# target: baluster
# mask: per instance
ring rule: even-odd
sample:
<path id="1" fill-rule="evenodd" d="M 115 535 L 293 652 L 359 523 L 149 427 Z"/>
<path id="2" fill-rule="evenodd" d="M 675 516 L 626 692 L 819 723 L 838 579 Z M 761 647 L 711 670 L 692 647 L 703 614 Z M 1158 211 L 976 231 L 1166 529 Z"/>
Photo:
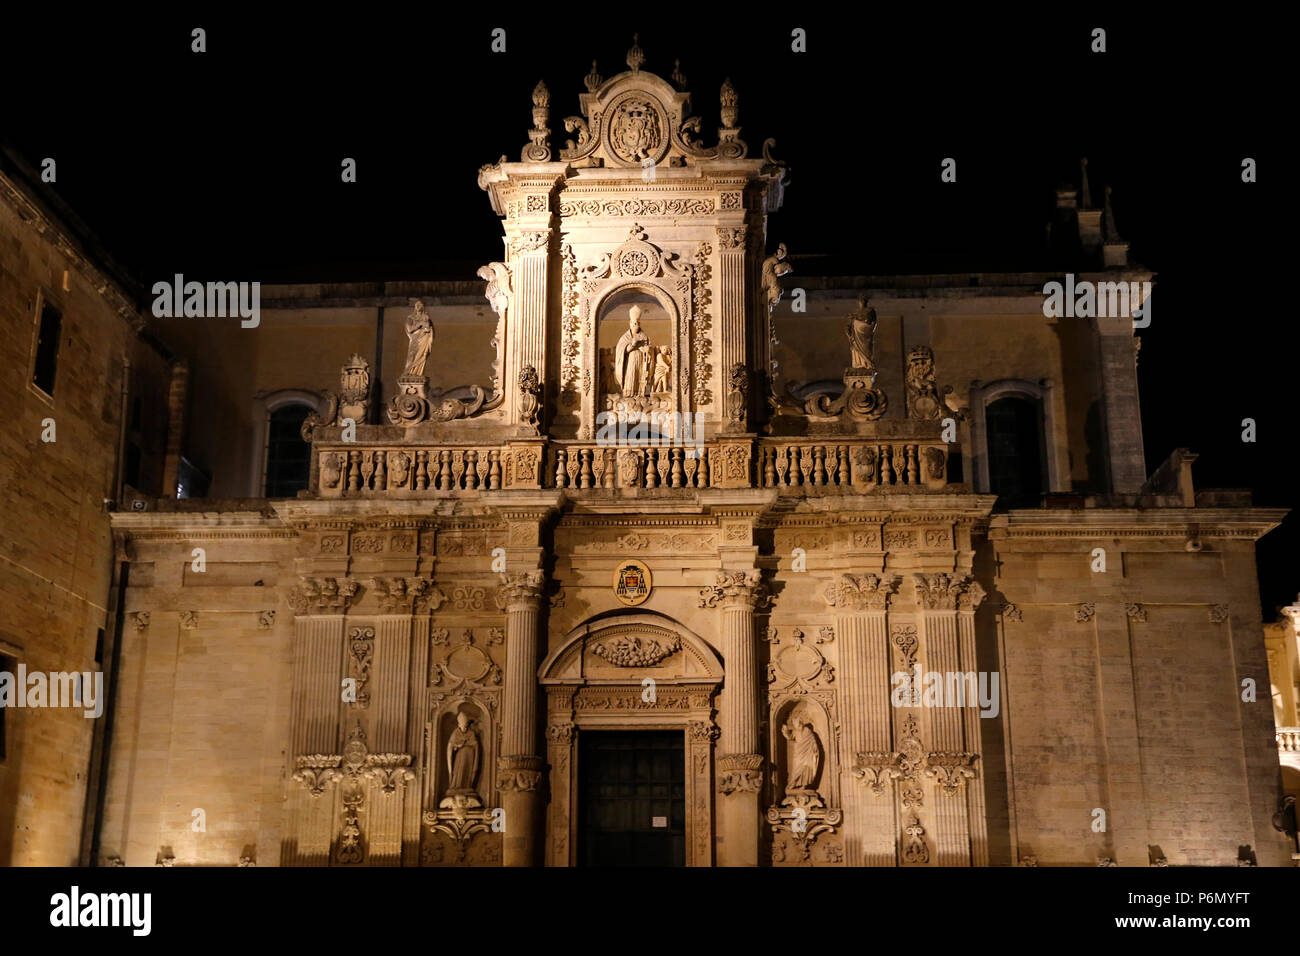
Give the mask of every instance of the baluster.
<path id="1" fill-rule="evenodd" d="M 764 487 L 775 487 L 777 483 L 777 478 L 775 466 L 776 450 L 774 447 L 764 447 Z"/>
<path id="2" fill-rule="evenodd" d="M 470 490 L 478 488 L 478 449 L 469 449 L 465 454 L 465 489 Z"/>
<path id="3" fill-rule="evenodd" d="M 787 453 L 787 449 L 784 445 L 774 450 L 775 456 L 775 470 L 778 476 L 777 487 L 784 487 L 788 485 L 787 478 L 788 470 Z"/>
<path id="4" fill-rule="evenodd" d="M 658 476 L 656 466 L 656 453 L 654 449 L 647 447 L 644 452 L 645 469 L 644 482 L 644 487 L 649 488 L 653 488 L 657 487 L 658 481 Z"/>
<path id="5" fill-rule="evenodd" d="M 561 448 L 556 449 L 556 460 L 555 487 L 561 489 L 567 487 L 567 473 L 566 469 L 567 455 L 566 449 Z"/>
<path id="6" fill-rule="evenodd" d="M 686 487 L 695 487 L 696 478 L 699 467 L 699 459 L 698 461 L 699 450 L 691 448 L 688 453 L 684 450 L 682 466 L 683 464 L 684 483 Z"/>
<path id="7" fill-rule="evenodd" d="M 886 445 L 879 446 L 880 458 L 880 462 L 881 484 L 894 485 L 894 473 L 892 465 L 892 446 Z"/>
<path id="8" fill-rule="evenodd" d="M 581 452 L 576 449 L 568 456 L 567 470 L 569 481 L 569 487 L 578 487 L 579 483 L 579 474 L 581 466 Z"/>
<path id="9" fill-rule="evenodd" d="M 697 487 L 704 488 L 710 487 L 711 479 L 711 450 L 704 448 L 699 451 L 699 466 L 697 474 Z"/>
<path id="10" fill-rule="evenodd" d="M 580 488 L 587 489 L 594 487 L 594 481 L 592 468 L 593 450 L 588 448 L 580 450 L 580 462 L 581 466 L 580 481 Z"/>
<path id="11" fill-rule="evenodd" d="M 827 482 L 827 477 L 825 465 L 825 460 L 826 450 L 825 446 L 819 445 L 813 448 L 814 461 L 813 476 L 815 486 L 824 486 Z"/>
<path id="12" fill-rule="evenodd" d="M 352 451 L 348 453 L 349 460 L 348 481 L 347 487 L 348 491 L 354 491 L 358 490 L 359 484 L 359 469 L 360 451 Z"/>
<path id="13" fill-rule="evenodd" d="M 675 488 L 679 488 L 683 486 L 683 468 L 682 464 L 683 452 L 682 448 L 674 447 L 670 452 L 672 460 L 671 465 L 671 487 Z"/>
<path id="14" fill-rule="evenodd" d="M 807 485 L 812 484 L 813 458 L 813 454 L 814 450 L 812 446 L 801 446 L 799 451 L 800 457 L 800 470 L 802 477 L 802 484 Z"/>
<path id="15" fill-rule="evenodd" d="M 838 473 L 837 482 L 841 487 L 845 487 L 849 486 L 851 482 L 849 470 L 849 449 L 847 445 L 842 445 L 837 448 L 838 466 Z"/>
<path id="16" fill-rule="evenodd" d="M 452 472 L 451 468 L 452 454 L 449 450 L 444 450 L 439 453 L 439 471 L 437 479 L 437 486 L 438 490 L 450 490 L 453 488 L 452 481 Z"/>
<path id="17" fill-rule="evenodd" d="M 672 451 L 670 447 L 663 447 L 658 449 L 656 453 L 657 459 L 657 468 L 659 476 L 659 486 L 667 488 L 670 484 L 670 475 L 671 469 Z"/>
<path id="18" fill-rule="evenodd" d="M 502 479 L 501 470 L 500 457 L 501 453 L 499 449 L 494 449 L 489 452 L 489 475 L 488 486 L 489 490 L 496 490 L 500 488 Z"/>
<path id="19" fill-rule="evenodd" d="M 914 485 L 919 483 L 920 478 L 919 473 L 918 450 L 918 445 L 912 444 L 907 446 L 907 450 L 909 457 L 908 473 L 909 475 L 909 483 Z"/>
<path id="20" fill-rule="evenodd" d="M 428 451 L 416 451 L 415 456 L 416 460 L 414 482 L 416 489 L 420 491 L 425 490 L 428 484 L 427 461 Z"/>
<path id="21" fill-rule="evenodd" d="M 386 463 L 387 451 L 375 451 L 375 460 L 376 464 L 374 485 L 374 489 L 381 492 L 386 490 L 387 486 L 386 471 Z"/>
<path id="22" fill-rule="evenodd" d="M 490 454 L 488 450 L 484 450 L 476 453 L 477 457 L 476 465 L 477 479 L 477 487 L 481 490 L 486 489 L 488 484 L 488 475 Z"/>

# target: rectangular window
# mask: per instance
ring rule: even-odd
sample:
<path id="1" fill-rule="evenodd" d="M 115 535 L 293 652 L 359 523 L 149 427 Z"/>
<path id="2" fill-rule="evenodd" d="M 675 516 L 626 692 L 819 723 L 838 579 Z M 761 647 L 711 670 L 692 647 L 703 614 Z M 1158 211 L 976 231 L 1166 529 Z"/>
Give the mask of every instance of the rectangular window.
<path id="1" fill-rule="evenodd" d="M 62 315 L 60 309 L 49 303 L 44 303 L 41 310 L 40 322 L 32 380 L 34 385 L 47 395 L 53 396 L 59 347 L 60 343 Z"/>
<path id="2" fill-rule="evenodd" d="M 0 706 L 0 763 L 5 762 L 7 747 L 7 708 Z M 13 675 L 10 679 L 16 682 L 16 660 L 4 654 L 0 654 L 0 673 L 6 673 Z M 15 684 L 15 693 L 19 692 Z"/>

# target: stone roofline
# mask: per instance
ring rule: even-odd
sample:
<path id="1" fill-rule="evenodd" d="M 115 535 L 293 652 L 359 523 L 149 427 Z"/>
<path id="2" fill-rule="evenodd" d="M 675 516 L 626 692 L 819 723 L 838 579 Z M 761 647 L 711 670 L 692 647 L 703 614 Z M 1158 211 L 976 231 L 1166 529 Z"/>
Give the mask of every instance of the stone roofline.
<path id="1" fill-rule="evenodd" d="M 1044 284 L 1063 279 L 1063 272 L 1042 271 L 1011 273 L 961 273 L 896 275 L 800 276 L 798 286 L 817 297 L 853 300 L 861 291 L 876 291 L 904 298 L 1041 297 Z M 353 307 L 408 307 L 412 298 L 422 298 L 427 306 L 478 304 L 483 302 L 483 279 L 402 281 L 388 282 L 264 284 L 261 288 L 262 309 L 348 308 Z M 1147 269 L 1131 269 L 1075 273 L 1077 281 L 1108 282 L 1152 282 L 1155 274 Z"/>

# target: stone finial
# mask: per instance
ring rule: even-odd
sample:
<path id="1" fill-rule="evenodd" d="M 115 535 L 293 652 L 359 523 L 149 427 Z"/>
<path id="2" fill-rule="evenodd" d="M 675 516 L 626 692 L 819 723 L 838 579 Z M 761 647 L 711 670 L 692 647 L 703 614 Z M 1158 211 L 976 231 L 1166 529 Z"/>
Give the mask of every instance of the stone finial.
<path id="1" fill-rule="evenodd" d="M 720 91 L 721 118 L 724 129 L 735 129 L 738 118 L 738 94 L 730 79 L 726 77 Z"/>
<path id="2" fill-rule="evenodd" d="M 1119 243 L 1123 241 L 1117 229 L 1111 203 L 1112 187 L 1106 186 L 1104 190 L 1105 197 L 1102 224 L 1103 240 L 1108 243 Z"/>
<path id="3" fill-rule="evenodd" d="M 1093 208 L 1092 203 L 1087 169 L 1088 161 L 1086 157 L 1080 158 L 1080 166 L 1081 170 L 1080 175 L 1079 204 L 1078 208 L 1082 210 L 1088 210 Z"/>
<path id="4" fill-rule="evenodd" d="M 670 78 L 676 87 L 680 90 L 685 90 L 687 83 L 687 79 L 680 69 L 680 59 L 674 59 L 674 68 Z"/>
<path id="5" fill-rule="evenodd" d="M 639 34 L 634 34 L 634 40 L 633 45 L 629 50 L 626 57 L 626 62 L 633 73 L 639 72 L 641 66 L 645 61 L 645 56 L 644 52 L 638 45 Z"/>
<path id="6" fill-rule="evenodd" d="M 521 160 L 525 162 L 549 162 L 552 155 L 548 142 L 550 131 L 548 125 L 549 115 L 550 95 L 544 81 L 540 80 L 532 93 L 532 104 L 533 128 L 528 132 L 530 143 L 523 148 Z"/>
<path id="7" fill-rule="evenodd" d="M 603 79 L 599 73 L 597 67 L 597 61 L 593 59 L 590 72 L 584 79 L 584 85 L 589 93 L 595 93 L 603 81 Z"/>

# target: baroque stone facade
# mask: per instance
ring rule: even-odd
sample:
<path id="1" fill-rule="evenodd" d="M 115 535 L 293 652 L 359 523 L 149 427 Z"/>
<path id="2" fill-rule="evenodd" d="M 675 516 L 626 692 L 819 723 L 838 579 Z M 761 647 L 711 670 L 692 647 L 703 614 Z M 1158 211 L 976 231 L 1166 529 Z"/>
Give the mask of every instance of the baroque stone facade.
<path id="1" fill-rule="evenodd" d="M 644 71 L 645 53 L 633 45 L 626 70 L 607 80 L 592 69 L 576 114 L 553 121 L 550 90 L 538 84 L 521 158 L 483 165 L 477 180 L 503 224 L 503 258 L 479 269 L 488 305 L 396 286 L 376 302 L 405 308 L 386 369 L 392 402 L 370 401 L 370 363 L 346 350 L 340 396 L 324 395 L 304 430 L 312 460 L 309 487 L 298 498 L 150 499 L 110 518 L 130 572 L 122 592 L 118 689 L 98 843 L 101 861 L 359 866 L 582 865 L 608 833 L 591 809 L 598 789 L 626 785 L 636 839 L 693 866 L 897 866 L 1148 864 L 1152 845 L 1171 863 L 1231 865 L 1243 845 L 1268 865 L 1288 860 L 1286 843 L 1269 823 L 1280 795 L 1269 708 L 1237 703 L 1241 680 L 1266 675 L 1252 545 L 1283 516 L 1232 492 L 1197 494 L 1184 453 L 1146 482 L 1128 320 L 1069 330 L 1105 360 L 1084 365 L 1046 329 L 1036 284 L 989 283 L 999 291 L 950 290 L 942 310 L 925 312 L 915 286 L 860 293 L 831 281 L 809 281 L 807 314 L 784 295 L 799 281 L 783 245 L 768 242 L 768 216 L 784 203 L 786 169 L 767 140 L 756 157 L 741 136 L 738 90 L 721 87 L 717 141 L 705 144 L 683 85 Z M 986 425 L 990 406 L 1011 393 L 1038 404 L 1044 507 L 1000 508 Z M 664 795 L 644 798 L 588 745 L 640 738 L 670 743 Z M 473 383 L 441 381 L 469 349 L 455 327 L 477 308 L 491 371 Z M 267 309 L 296 310 L 320 289 L 271 288 Z M 1104 412 L 1104 448 L 1090 448 L 1080 408 Z M 832 374 L 813 374 L 811 352 L 834 355 Z M 776 331 L 798 321 L 809 331 L 783 345 Z M 435 335 L 451 338 L 450 359 L 429 347 Z M 205 809 L 209 830 L 191 830 L 192 809 Z M 1116 277 L 1150 276 L 1115 260 Z M 555 149 L 552 122 L 574 137 Z"/>

